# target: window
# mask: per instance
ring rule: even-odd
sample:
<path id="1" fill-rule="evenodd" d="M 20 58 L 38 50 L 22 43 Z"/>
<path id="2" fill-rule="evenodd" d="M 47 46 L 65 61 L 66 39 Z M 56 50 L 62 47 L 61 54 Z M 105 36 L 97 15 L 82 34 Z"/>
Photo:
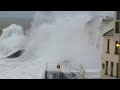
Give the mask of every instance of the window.
<path id="1" fill-rule="evenodd" d="M 107 52 L 105 53 L 110 53 L 109 50 L 110 43 L 110 39 L 108 39 L 107 42 Z"/>
<path id="2" fill-rule="evenodd" d="M 118 42 L 119 41 L 115 41 L 115 53 L 113 54 L 118 54 L 119 53 L 119 49 L 116 45 Z"/>
<path id="3" fill-rule="evenodd" d="M 120 33 L 120 22 L 117 21 L 115 25 L 115 31 L 116 33 Z"/>
<path id="4" fill-rule="evenodd" d="M 104 70 L 105 65 L 106 64 L 102 63 L 102 67 Z"/>
<path id="5" fill-rule="evenodd" d="M 116 14 L 116 19 L 119 20 L 120 20 L 120 11 L 117 11 Z"/>
<path id="6" fill-rule="evenodd" d="M 111 69 L 110 76 L 113 76 L 113 62 L 111 62 Z"/>
<path id="7" fill-rule="evenodd" d="M 116 78 L 118 78 L 118 62 L 116 65 Z"/>
<path id="8" fill-rule="evenodd" d="M 108 61 L 106 61 L 106 67 L 105 74 L 108 75 Z"/>
<path id="9" fill-rule="evenodd" d="M 120 33 L 120 22 L 118 21 L 116 21 L 115 26 L 115 31 L 116 33 Z M 116 11 L 116 20 L 120 20 L 120 11 Z"/>

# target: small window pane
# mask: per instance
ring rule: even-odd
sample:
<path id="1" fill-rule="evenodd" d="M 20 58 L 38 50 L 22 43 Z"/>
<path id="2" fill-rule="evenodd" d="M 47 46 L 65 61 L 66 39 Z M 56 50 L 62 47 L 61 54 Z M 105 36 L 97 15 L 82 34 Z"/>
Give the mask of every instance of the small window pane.
<path id="1" fill-rule="evenodd" d="M 115 41 L 115 55 L 116 54 L 120 53 L 119 52 L 119 50 L 117 46 L 116 45 L 117 43 L 118 45 L 118 41 Z"/>
<path id="2" fill-rule="evenodd" d="M 116 31 L 115 29 L 116 33 L 120 33 L 120 22 L 116 22 L 116 26 L 115 24 L 116 28 L 115 26 Z"/>
<path id="3" fill-rule="evenodd" d="M 118 62 L 116 65 L 116 76 L 118 79 Z"/>
<path id="4" fill-rule="evenodd" d="M 108 39 L 107 42 L 107 52 L 105 53 L 110 53 L 109 50 L 110 43 L 110 39 Z"/>
<path id="5" fill-rule="evenodd" d="M 116 18 L 118 20 L 120 20 L 120 11 L 117 11 Z"/>
<path id="6" fill-rule="evenodd" d="M 108 61 L 106 61 L 106 67 L 105 74 L 108 75 Z"/>
<path id="7" fill-rule="evenodd" d="M 113 62 L 111 62 L 111 72 L 110 76 L 113 76 Z"/>

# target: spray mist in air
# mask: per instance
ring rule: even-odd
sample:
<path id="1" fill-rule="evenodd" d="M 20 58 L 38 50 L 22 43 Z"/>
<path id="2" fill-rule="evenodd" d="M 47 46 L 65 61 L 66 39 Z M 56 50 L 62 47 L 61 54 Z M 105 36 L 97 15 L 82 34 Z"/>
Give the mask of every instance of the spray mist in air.
<path id="1" fill-rule="evenodd" d="M 28 39 L 28 43 L 26 46 L 26 51 L 23 56 L 27 59 L 31 58 L 43 58 L 43 62 L 55 63 L 64 61 L 65 60 L 69 60 L 73 62 L 77 62 L 84 65 L 87 68 L 94 69 L 96 68 L 97 70 L 100 66 L 100 50 L 95 48 L 100 46 L 98 45 L 95 46 L 97 47 L 89 47 L 89 42 L 90 37 L 93 43 L 93 41 L 96 43 L 100 41 L 96 36 L 94 36 L 92 35 L 98 34 L 97 29 L 100 25 L 100 23 L 101 17 L 97 16 L 96 19 L 95 17 L 92 23 L 92 27 L 90 26 L 88 31 L 89 32 L 89 37 L 84 31 L 86 27 L 86 23 L 91 20 L 94 16 L 91 16 L 89 13 L 85 12 L 36 12 L 32 23 L 32 27 L 30 30 Z M 92 32 L 92 28 L 93 29 L 97 30 L 94 32 Z M 96 34 L 90 34 L 91 33 L 95 33 Z M 95 25 L 96 23 L 98 24 L 96 25 Z"/>

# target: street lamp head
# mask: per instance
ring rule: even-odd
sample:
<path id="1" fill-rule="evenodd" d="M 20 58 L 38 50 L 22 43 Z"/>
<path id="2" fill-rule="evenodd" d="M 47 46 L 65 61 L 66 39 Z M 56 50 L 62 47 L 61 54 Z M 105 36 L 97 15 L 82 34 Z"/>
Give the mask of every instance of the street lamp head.
<path id="1" fill-rule="evenodd" d="M 118 43 L 117 42 L 116 47 L 120 48 L 120 43 Z"/>
<path id="2" fill-rule="evenodd" d="M 58 69 L 60 69 L 60 65 L 58 63 L 57 68 Z"/>

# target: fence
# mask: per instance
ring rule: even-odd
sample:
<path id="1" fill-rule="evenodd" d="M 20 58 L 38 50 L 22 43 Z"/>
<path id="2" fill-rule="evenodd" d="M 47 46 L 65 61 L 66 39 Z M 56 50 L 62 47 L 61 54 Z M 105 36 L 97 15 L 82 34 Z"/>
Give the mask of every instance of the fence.
<path id="1" fill-rule="evenodd" d="M 72 65 L 74 64 L 66 65 L 50 65 L 46 64 L 46 71 L 49 71 L 47 72 L 51 71 L 55 73 L 57 73 L 58 76 L 60 72 L 64 72 L 65 77 L 67 75 L 68 78 L 69 76 L 69 79 L 85 79 L 85 70 L 83 66 L 81 65 L 74 65 L 76 64 Z M 74 76 L 72 75 L 74 72 Z M 47 76 L 51 76 L 53 75 L 49 75 Z M 50 74 L 51 74 L 51 73 L 50 72 Z M 65 75 L 65 73 L 66 73 L 66 74 Z M 51 79 L 52 79 L 52 78 L 51 77 Z"/>
<path id="2" fill-rule="evenodd" d="M 83 66 L 81 64 L 81 69 L 80 74 L 79 74 L 76 76 L 71 79 L 85 79 L 85 70 Z"/>

